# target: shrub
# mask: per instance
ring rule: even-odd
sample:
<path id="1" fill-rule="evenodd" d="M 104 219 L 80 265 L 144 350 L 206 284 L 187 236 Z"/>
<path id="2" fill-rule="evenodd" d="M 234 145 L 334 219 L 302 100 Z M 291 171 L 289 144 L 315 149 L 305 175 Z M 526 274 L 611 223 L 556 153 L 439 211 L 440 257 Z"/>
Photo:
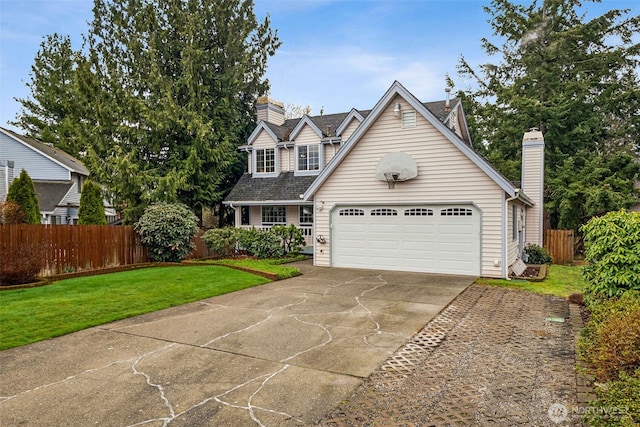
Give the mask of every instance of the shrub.
<path id="1" fill-rule="evenodd" d="M 241 230 L 233 227 L 227 227 L 223 228 L 218 228 L 209 230 L 203 234 L 202 239 L 209 250 L 214 252 L 220 256 L 227 257 L 231 256 L 236 252 L 239 242 Z"/>
<path id="2" fill-rule="evenodd" d="M 271 232 L 280 238 L 282 245 L 285 254 L 298 254 L 302 249 L 305 243 L 304 235 L 301 229 L 292 224 L 290 225 L 279 225 L 272 227 Z"/>
<path id="3" fill-rule="evenodd" d="M 640 290 L 640 213 L 621 210 L 620 211 L 610 212 L 601 217 L 593 218 L 581 228 L 584 234 L 585 256 L 587 266 L 583 268 L 583 274 L 588 283 L 585 293 L 586 302 L 619 296 L 629 290 Z"/>
<path id="4" fill-rule="evenodd" d="M 6 286 L 22 284 L 34 282 L 38 280 L 37 276 L 44 266 L 43 248 L 39 246 L 22 246 L 0 253 L 0 285 Z"/>
<path id="5" fill-rule="evenodd" d="M 24 215 L 24 223 L 35 224 L 41 224 L 41 216 L 36 192 L 32 181 L 27 172 L 23 169 L 18 178 L 14 179 L 9 188 L 6 199 L 8 201 L 12 201 L 18 204 Z"/>
<path id="6" fill-rule="evenodd" d="M 617 380 L 610 382 L 601 387 L 596 388 L 597 399 L 590 403 L 590 410 L 584 417 L 584 421 L 591 426 L 600 426 L 605 427 L 613 426 L 630 427 L 640 425 L 640 387 L 640 370 L 637 370 L 633 375 L 629 375 L 624 372 L 622 372 Z"/>
<path id="7" fill-rule="evenodd" d="M 588 372 L 601 382 L 614 380 L 618 378 L 620 371 L 631 375 L 640 368 L 640 292 L 627 292 L 619 298 L 613 300 L 591 304 L 591 319 L 581 333 L 578 345 L 580 357 L 586 362 Z"/>
<path id="8" fill-rule="evenodd" d="M 527 263 L 532 264 L 552 264 L 552 259 L 548 251 L 544 248 L 538 245 L 534 244 L 528 244 L 524 249 L 524 258 Z"/>
<path id="9" fill-rule="evenodd" d="M 0 224 L 17 224 L 24 223 L 25 217 L 20 207 L 16 202 L 12 201 L 8 201 L 6 202 L 0 202 Z"/>
<path id="10" fill-rule="evenodd" d="M 85 182 L 82 191 L 80 201 L 80 205 L 78 213 L 79 219 L 77 224 L 84 225 L 106 225 L 106 220 L 102 190 L 100 186 L 89 180 Z"/>
<path id="11" fill-rule="evenodd" d="M 249 254 L 254 256 L 259 259 L 283 257 L 284 251 L 280 238 L 270 231 L 258 230 L 253 228 L 250 230 L 241 230 L 239 242 L 241 247 L 246 250 Z"/>
<path id="12" fill-rule="evenodd" d="M 196 217 L 189 208 L 181 204 L 174 204 L 160 203 L 149 206 L 134 227 L 142 242 L 148 246 L 150 258 L 155 261 L 166 262 L 177 262 L 186 258 L 195 246 L 191 240 L 198 230 Z"/>

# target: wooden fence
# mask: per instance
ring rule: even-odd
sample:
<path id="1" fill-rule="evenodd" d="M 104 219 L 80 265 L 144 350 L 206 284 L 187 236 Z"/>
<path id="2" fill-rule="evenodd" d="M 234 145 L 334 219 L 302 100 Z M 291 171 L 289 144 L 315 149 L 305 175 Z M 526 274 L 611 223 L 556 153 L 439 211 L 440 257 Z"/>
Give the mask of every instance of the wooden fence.
<path id="1" fill-rule="evenodd" d="M 549 229 L 544 231 L 544 247 L 547 249 L 551 256 L 554 264 L 568 264 L 574 261 L 574 230 L 553 230 Z"/>
<path id="2" fill-rule="evenodd" d="M 138 237 L 131 226 L 107 226 L 87 225 L 83 226 L 53 225 L 14 224 L 10 225 L 0 225 L 0 262 L 19 247 L 32 247 L 37 249 L 44 259 L 45 266 L 40 275 L 47 276 L 73 271 L 103 268 L 140 263 L 148 261 L 147 250 L 140 242 Z"/>

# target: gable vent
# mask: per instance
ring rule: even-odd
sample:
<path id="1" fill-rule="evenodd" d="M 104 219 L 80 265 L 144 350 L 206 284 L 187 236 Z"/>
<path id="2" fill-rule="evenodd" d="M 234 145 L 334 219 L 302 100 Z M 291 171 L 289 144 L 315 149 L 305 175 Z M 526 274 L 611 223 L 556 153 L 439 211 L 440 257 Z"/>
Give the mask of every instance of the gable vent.
<path id="1" fill-rule="evenodd" d="M 401 122 L 402 126 L 402 128 L 411 128 L 416 127 L 416 112 L 414 111 L 408 111 L 406 112 L 402 112 L 401 116 L 402 120 Z"/>

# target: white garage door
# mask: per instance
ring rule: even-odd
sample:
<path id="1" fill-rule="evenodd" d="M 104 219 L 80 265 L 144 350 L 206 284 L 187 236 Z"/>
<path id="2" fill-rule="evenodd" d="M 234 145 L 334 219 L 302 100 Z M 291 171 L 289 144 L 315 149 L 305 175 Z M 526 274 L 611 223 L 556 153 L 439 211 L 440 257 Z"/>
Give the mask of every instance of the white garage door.
<path id="1" fill-rule="evenodd" d="M 469 205 L 452 206 L 418 205 L 416 206 L 348 206 L 335 208 L 332 213 L 331 259 L 333 266 L 452 274 L 473 275 L 480 275 L 480 215 L 474 207 Z"/>

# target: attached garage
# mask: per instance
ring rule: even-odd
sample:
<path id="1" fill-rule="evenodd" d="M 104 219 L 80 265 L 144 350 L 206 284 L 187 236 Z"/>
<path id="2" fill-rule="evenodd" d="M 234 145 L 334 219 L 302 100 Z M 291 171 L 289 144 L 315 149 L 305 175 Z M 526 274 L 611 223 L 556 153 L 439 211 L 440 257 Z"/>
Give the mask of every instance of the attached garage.
<path id="1" fill-rule="evenodd" d="M 472 205 L 362 205 L 344 206 L 336 205 L 331 212 L 331 265 L 337 267 L 348 267 L 468 275 L 480 275 L 481 268 L 480 243 L 480 212 Z"/>

